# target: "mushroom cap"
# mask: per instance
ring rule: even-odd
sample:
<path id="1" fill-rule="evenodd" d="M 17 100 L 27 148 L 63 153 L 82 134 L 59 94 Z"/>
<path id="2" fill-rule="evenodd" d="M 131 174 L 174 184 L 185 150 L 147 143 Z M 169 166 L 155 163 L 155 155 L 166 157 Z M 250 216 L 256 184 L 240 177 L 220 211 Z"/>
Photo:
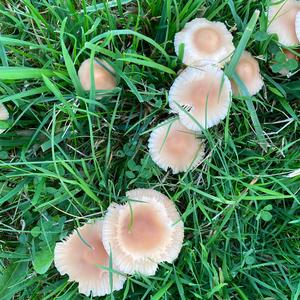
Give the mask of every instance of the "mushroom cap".
<path id="1" fill-rule="evenodd" d="M 174 41 L 175 51 L 178 56 L 179 52 L 179 45 L 185 44 L 183 62 L 187 65 L 199 66 L 209 64 L 218 64 L 223 65 L 228 61 L 229 61 L 235 49 L 232 41 L 233 37 L 226 27 L 222 22 L 213 22 L 203 18 L 196 18 L 190 22 L 186 23 L 184 27 L 180 32 L 176 33 Z"/>
<path id="2" fill-rule="evenodd" d="M 5 121 L 9 119 L 9 114 L 7 110 L 4 105 L 0 104 L 0 119 L 1 121 Z M 4 129 L 0 129 L 0 134 L 4 132 L 6 130 Z"/>
<path id="3" fill-rule="evenodd" d="M 195 133 L 181 124 L 179 120 L 176 120 L 172 122 L 164 122 L 158 125 L 152 132 L 149 139 L 149 152 L 154 162 L 165 171 L 169 168 L 171 168 L 173 173 L 184 172 L 199 165 L 204 157 L 205 145 L 203 141 L 196 137 Z"/>
<path id="4" fill-rule="evenodd" d="M 298 39 L 299 43 L 300 41 L 300 11 L 299 11 L 296 16 L 295 25 L 296 35 Z"/>
<path id="5" fill-rule="evenodd" d="M 236 67 L 236 71 L 238 75 L 243 82 L 247 89 L 251 97 L 252 96 L 256 94 L 260 91 L 264 84 L 260 71 L 259 65 L 257 61 L 249 52 L 245 51 L 244 51 L 240 58 L 240 59 Z M 233 93 L 234 95 L 238 95 L 239 94 L 239 90 L 236 84 L 232 79 L 231 81 Z"/>
<path id="6" fill-rule="evenodd" d="M 285 0 L 285 1 L 278 3 L 278 1 L 272 1 L 278 4 L 271 5 L 268 12 L 268 17 L 269 25 L 267 31 L 272 34 L 277 34 L 280 43 L 287 46 L 297 45 L 298 41 L 296 33 L 296 16 L 300 9 L 300 2 L 293 0 Z"/>
<path id="7" fill-rule="evenodd" d="M 109 266 L 109 256 L 104 248 L 102 240 L 102 231 L 103 221 L 98 221 L 93 224 L 86 224 L 79 228 L 71 234 L 63 241 L 57 243 L 54 252 L 54 264 L 61 275 L 68 274 L 69 278 L 69 281 L 74 281 L 79 283 L 79 292 L 88 296 L 92 293 L 92 296 L 102 296 L 111 293 L 110 278 L 109 271 L 101 268 L 101 266 L 108 268 Z M 114 273 L 113 274 L 113 278 L 112 287 L 113 291 L 121 289 L 126 279 L 124 276 Z"/>
<path id="8" fill-rule="evenodd" d="M 226 117 L 231 101 L 231 85 L 229 80 L 222 70 L 213 66 L 204 66 L 203 68 L 199 69 L 191 67 L 186 68 L 175 80 L 169 91 L 169 104 L 174 113 L 178 113 L 181 123 L 191 130 L 197 131 L 201 131 L 202 128 L 209 128 L 217 124 Z"/>
<path id="9" fill-rule="evenodd" d="M 111 249 L 113 260 L 120 270 L 129 274 L 140 273 L 147 276 L 154 275 L 158 267 L 158 263 L 165 261 L 170 262 L 174 261 L 178 256 L 182 246 L 184 234 L 183 224 L 173 202 L 164 195 L 154 190 L 148 189 L 136 189 L 127 192 L 126 195 L 131 201 L 123 205 L 113 203 L 109 206 L 108 211 L 104 219 L 103 232 L 103 243 L 106 250 Z"/>
<path id="10" fill-rule="evenodd" d="M 116 86 L 116 81 L 114 76 L 113 75 L 114 71 L 112 67 L 105 61 L 100 59 L 95 59 L 94 62 L 94 72 L 95 90 L 111 90 L 115 88 Z M 78 71 L 78 75 L 82 86 L 84 90 L 89 91 L 91 88 L 91 80 L 90 71 L 91 61 L 90 59 L 86 59 L 81 65 Z"/>

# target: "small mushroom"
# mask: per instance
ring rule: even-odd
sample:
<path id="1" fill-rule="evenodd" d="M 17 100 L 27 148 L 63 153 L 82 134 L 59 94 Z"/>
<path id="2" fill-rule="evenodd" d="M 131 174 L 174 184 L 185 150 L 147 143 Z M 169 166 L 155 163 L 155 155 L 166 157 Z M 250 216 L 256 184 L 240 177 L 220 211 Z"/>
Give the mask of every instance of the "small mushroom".
<path id="1" fill-rule="evenodd" d="M 1 121 L 5 121 L 9 119 L 9 114 L 7 110 L 4 105 L 0 104 L 0 119 Z M 0 134 L 4 132 L 5 130 L 6 129 L 1 129 L 0 127 Z"/>
<path id="2" fill-rule="evenodd" d="M 102 241 L 102 221 L 98 221 L 93 224 L 86 224 L 79 228 L 70 235 L 63 241 L 56 244 L 54 255 L 54 262 L 57 269 L 61 275 L 68 274 L 69 278 L 69 281 L 74 281 L 79 283 L 79 292 L 88 296 L 91 294 L 93 296 L 102 296 L 111 293 L 111 283 L 113 291 L 121 289 L 126 279 L 124 276 L 114 273 L 112 282 L 110 282 L 110 276 L 109 271 L 102 268 L 101 267 L 109 268 L 109 256 L 104 248 Z"/>
<path id="3" fill-rule="evenodd" d="M 233 37 L 226 27 L 222 22 L 213 22 L 203 18 L 196 18 L 190 22 L 186 23 L 184 27 L 180 32 L 176 33 L 174 43 L 176 53 L 179 54 L 180 45 L 184 43 L 184 52 L 183 63 L 187 65 L 201 66 L 208 64 L 218 64 L 223 65 L 228 61 L 229 61 L 235 49 L 232 41 Z"/>
<path id="4" fill-rule="evenodd" d="M 183 224 L 173 202 L 167 197 L 159 192 L 149 189 L 136 189 L 127 192 L 126 196 L 131 200 L 124 205 L 113 203 L 109 206 L 108 211 L 104 219 L 103 230 L 103 243 L 106 250 L 112 252 L 113 261 L 118 267 L 122 271 L 128 274 L 140 273 L 149 276 L 154 275 L 160 262 L 173 262 L 178 256 L 182 246 L 184 234 Z"/>
<path id="5" fill-rule="evenodd" d="M 245 51 L 244 51 L 240 58 L 240 59 L 236 67 L 236 71 L 241 80 L 244 84 L 248 91 L 250 96 L 252 96 L 256 94 L 260 91 L 264 84 L 260 71 L 259 65 L 257 61 L 249 52 Z M 232 80 L 231 81 L 233 93 L 234 95 L 238 95 L 239 91 L 238 87 L 235 82 Z"/>
<path id="6" fill-rule="evenodd" d="M 186 68 L 175 80 L 170 89 L 169 96 L 169 104 L 174 113 L 178 113 L 181 123 L 191 130 L 197 131 L 201 131 L 202 128 L 209 128 L 217 124 L 226 117 L 231 101 L 231 85 L 229 80 L 222 70 L 213 66 L 204 66 L 203 68 L 199 69 L 191 67 Z"/>
<path id="7" fill-rule="evenodd" d="M 94 74 L 95 90 L 111 90 L 115 88 L 116 86 L 116 81 L 114 75 L 114 71 L 113 69 L 106 61 L 98 59 L 94 59 Z M 89 91 L 91 88 L 91 78 L 90 73 L 91 61 L 90 59 L 86 59 L 81 65 L 78 71 L 78 75 L 82 86 L 84 90 Z"/>
<path id="8" fill-rule="evenodd" d="M 195 133 L 181 124 L 179 120 L 171 121 L 173 122 L 168 121 L 158 125 L 152 132 L 149 139 L 149 152 L 154 162 L 161 168 L 166 171 L 170 167 L 174 175 L 179 172 L 184 172 L 199 165 L 204 157 L 205 146 L 203 141 L 196 137 Z"/>
<path id="9" fill-rule="evenodd" d="M 269 25 L 267 31 L 271 34 L 277 34 L 280 43 L 286 46 L 290 46 L 297 45 L 299 41 L 298 41 L 296 33 L 296 16 L 300 9 L 300 2 L 293 0 L 286 0 L 279 3 L 278 1 L 270 6 L 268 13 L 268 17 Z"/>
<path id="10" fill-rule="evenodd" d="M 295 26 L 296 34 L 299 42 L 300 44 L 300 11 L 299 11 L 296 16 Z"/>

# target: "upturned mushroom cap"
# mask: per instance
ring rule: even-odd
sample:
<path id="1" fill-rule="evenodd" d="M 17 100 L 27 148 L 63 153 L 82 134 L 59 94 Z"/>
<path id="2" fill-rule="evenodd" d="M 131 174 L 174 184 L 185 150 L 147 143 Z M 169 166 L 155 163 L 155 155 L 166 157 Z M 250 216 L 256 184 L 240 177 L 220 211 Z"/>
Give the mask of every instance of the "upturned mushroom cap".
<path id="1" fill-rule="evenodd" d="M 229 80 L 222 70 L 212 66 L 206 66 L 200 69 L 189 67 L 184 70 L 175 80 L 170 89 L 169 96 L 169 105 L 173 111 L 179 114 L 180 121 L 188 128 L 195 131 L 201 131 L 202 128 L 208 128 L 218 124 L 223 119 L 226 117 L 231 101 L 231 85 Z"/>
<path id="2" fill-rule="evenodd" d="M 102 221 L 98 221 L 93 224 L 86 224 L 75 231 L 63 241 L 56 244 L 54 255 L 54 262 L 57 269 L 61 275 L 68 274 L 70 281 L 78 282 L 79 292 L 88 296 L 91 294 L 93 296 L 103 296 L 112 292 L 110 286 L 109 271 L 101 268 L 101 266 L 108 268 L 109 266 L 109 256 L 104 248 L 102 241 Z M 113 291 L 121 289 L 126 279 L 126 278 L 113 272 L 113 281 L 112 283 Z"/>
<path id="3" fill-rule="evenodd" d="M 270 7 L 268 13 L 268 18 L 269 24 L 268 29 L 268 33 L 277 34 L 280 43 L 287 46 L 297 45 L 298 41 L 296 33 L 296 16 L 300 9 L 300 2 L 293 0 L 286 0 L 279 3 L 279 1 L 273 1 L 273 3 Z"/>
<path id="4" fill-rule="evenodd" d="M 184 52 L 183 63 L 188 65 L 201 66 L 208 64 L 217 64 L 224 65 L 231 57 L 235 48 L 232 42 L 233 37 L 224 24 L 220 22 L 211 22 L 204 18 L 196 18 L 190 22 L 186 23 L 184 27 L 180 32 L 176 33 L 174 43 L 176 53 L 179 54 L 179 48 L 181 44 L 184 44 Z"/>
<path id="5" fill-rule="evenodd" d="M 178 256 L 182 246 L 184 233 L 183 224 L 173 202 L 164 195 L 154 190 L 148 189 L 137 189 L 126 192 L 126 196 L 132 201 L 124 205 L 114 203 L 110 205 L 104 220 L 103 231 L 103 243 L 106 250 L 111 249 L 113 260 L 120 270 L 128 274 L 140 273 L 144 275 L 154 275 L 160 262 L 173 262 Z"/>
<path id="6" fill-rule="evenodd" d="M 4 105 L 0 104 L 0 119 L 1 121 L 5 121 L 9 119 L 9 114 L 7 110 Z M 4 132 L 5 130 L 6 129 L 1 129 L 0 127 L 0 134 Z"/>
<path id="7" fill-rule="evenodd" d="M 113 75 L 114 71 L 112 68 L 106 61 L 98 59 L 94 59 L 94 74 L 95 90 L 111 90 L 115 88 L 116 86 L 116 81 L 114 76 Z M 84 90 L 89 91 L 91 88 L 91 80 L 90 71 L 91 61 L 90 59 L 86 59 L 81 65 L 78 71 L 78 75 L 81 83 Z"/>
<path id="8" fill-rule="evenodd" d="M 196 137 L 195 133 L 181 124 L 179 120 L 164 122 L 158 125 L 152 132 L 149 139 L 149 152 L 154 162 L 161 168 L 166 171 L 170 167 L 174 175 L 179 172 L 184 172 L 199 165 L 204 157 L 205 145 L 203 141 Z"/>
<path id="9" fill-rule="evenodd" d="M 260 91 L 264 84 L 260 71 L 259 65 L 257 61 L 249 52 L 246 51 L 245 50 L 241 56 L 236 68 L 236 71 L 238 75 L 244 84 L 248 91 L 250 95 L 251 96 L 256 94 Z M 233 80 L 231 81 L 233 93 L 234 95 L 238 95 L 239 94 L 239 90 L 235 82 Z"/>
<path id="10" fill-rule="evenodd" d="M 296 34 L 297 37 L 299 42 L 300 42 L 300 11 L 299 11 L 296 16 L 295 26 Z"/>

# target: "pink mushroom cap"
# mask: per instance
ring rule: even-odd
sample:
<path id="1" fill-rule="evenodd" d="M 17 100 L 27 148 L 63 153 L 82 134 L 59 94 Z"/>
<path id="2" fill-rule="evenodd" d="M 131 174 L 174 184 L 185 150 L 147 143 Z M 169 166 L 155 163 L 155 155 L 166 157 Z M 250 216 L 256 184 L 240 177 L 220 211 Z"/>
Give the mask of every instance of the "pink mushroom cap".
<path id="1" fill-rule="evenodd" d="M 233 36 L 222 22 L 213 22 L 203 18 L 197 18 L 187 23 L 186 23 L 184 27 L 180 32 L 176 33 L 174 43 L 176 53 L 179 54 L 180 45 L 184 43 L 184 52 L 183 61 L 186 65 L 201 66 L 208 64 L 216 64 L 223 65 L 230 60 L 235 48 L 232 42 Z"/>
<path id="2" fill-rule="evenodd" d="M 217 124 L 226 117 L 229 109 L 232 97 L 231 92 L 231 85 L 229 80 L 222 70 L 213 66 L 205 66 L 202 68 L 187 67 L 175 80 L 169 91 L 169 104 L 173 112 L 178 113 L 180 120 L 184 126 L 191 130 L 200 131 L 204 128 L 209 128 Z"/>
<path id="3" fill-rule="evenodd" d="M 149 139 L 149 152 L 152 159 L 159 167 L 166 171 L 170 167 L 174 175 L 179 172 L 183 172 L 196 167 L 200 164 L 204 157 L 205 151 L 205 145 L 204 141 L 197 137 L 194 132 L 183 126 L 179 120 L 174 120 L 170 122 L 170 120 L 158 125 L 152 132 Z"/>
<path id="4" fill-rule="evenodd" d="M 299 42 L 296 32 L 296 16 L 300 10 L 300 2 L 295 0 L 286 0 L 282 2 L 276 1 L 273 0 L 268 12 L 268 22 L 269 20 L 268 32 L 272 34 L 277 34 L 280 43 L 286 46 L 290 46 L 297 45 Z"/>
<path id="5" fill-rule="evenodd" d="M 78 282 L 79 292 L 88 296 L 91 294 L 93 296 L 102 296 L 111 293 L 110 272 L 103 268 L 109 268 L 109 256 L 103 245 L 102 238 L 102 231 L 103 221 L 98 221 L 93 224 L 86 224 L 79 228 L 70 235 L 63 241 L 56 244 L 54 255 L 54 262 L 57 269 L 61 275 L 67 274 L 69 277 L 69 281 L 73 281 Z M 112 291 L 119 290 L 123 287 L 126 277 L 115 273 L 112 274 Z M 112 269 L 116 270 L 114 265 Z"/>
<path id="6" fill-rule="evenodd" d="M 128 274 L 140 273 L 147 276 L 154 275 L 160 262 L 173 262 L 178 256 L 182 246 L 184 233 L 183 224 L 173 202 L 164 195 L 154 190 L 148 189 L 136 189 L 127 192 L 126 196 L 131 200 L 123 206 L 115 203 L 110 205 L 104 220 L 103 233 L 103 242 L 106 250 L 111 249 L 113 260 L 120 270 Z"/>
<path id="7" fill-rule="evenodd" d="M 244 84 L 248 91 L 250 96 L 252 96 L 258 93 L 262 88 L 264 84 L 260 71 L 259 65 L 257 61 L 249 52 L 245 51 L 244 51 L 240 58 L 240 59 L 236 67 L 236 71 L 238 75 Z M 239 90 L 235 82 L 233 80 L 231 81 L 233 93 L 234 95 L 238 95 L 239 94 Z"/>
<path id="8" fill-rule="evenodd" d="M 95 90 L 113 90 L 116 86 L 116 81 L 114 75 L 114 70 L 106 61 L 98 59 L 94 59 L 94 74 Z M 86 59 L 81 65 L 78 71 L 78 75 L 82 86 L 84 90 L 89 91 L 91 88 L 91 78 L 90 74 L 91 64 L 91 59 Z"/>

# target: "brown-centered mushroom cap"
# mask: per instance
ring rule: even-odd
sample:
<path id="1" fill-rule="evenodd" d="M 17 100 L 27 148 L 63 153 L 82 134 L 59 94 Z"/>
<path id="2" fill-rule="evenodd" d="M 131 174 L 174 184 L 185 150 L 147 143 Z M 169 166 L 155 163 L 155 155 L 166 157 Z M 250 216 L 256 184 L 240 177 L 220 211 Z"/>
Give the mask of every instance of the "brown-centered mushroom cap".
<path id="1" fill-rule="evenodd" d="M 171 168 L 173 174 L 186 171 L 199 165 L 203 159 L 205 147 L 204 142 L 195 135 L 195 132 L 191 131 L 181 124 L 179 120 L 170 120 L 158 125 L 152 132 L 149 139 L 149 152 L 153 161 L 166 172 L 168 168 Z"/>
<path id="2" fill-rule="evenodd" d="M 296 33 L 296 25 L 295 27 L 297 13 L 300 11 L 300 2 L 295 0 L 286 0 L 282 2 L 273 0 L 273 2 L 270 7 L 268 13 L 268 22 L 269 20 L 268 32 L 272 34 L 277 34 L 280 43 L 287 46 L 297 45 L 299 41 L 298 41 Z"/>
<path id="3" fill-rule="evenodd" d="M 9 114 L 7 110 L 3 104 L 0 104 L 0 119 L 1 121 L 5 121 L 9 119 Z M 0 134 L 4 132 L 6 130 L 4 129 L 0 129 Z"/>
<path id="4" fill-rule="evenodd" d="M 179 114 L 179 117 L 182 124 L 191 130 L 197 131 L 201 131 L 202 128 L 209 128 L 217 124 L 226 117 L 232 97 L 231 96 L 231 85 L 229 80 L 222 70 L 213 66 L 205 66 L 202 68 L 187 67 L 176 79 L 170 89 L 169 96 L 169 105 L 173 111 Z"/>
<path id="5" fill-rule="evenodd" d="M 54 262 L 57 269 L 62 275 L 67 274 L 69 277 L 69 281 L 73 281 L 78 282 L 79 292 L 88 296 L 91 294 L 93 296 L 102 296 L 111 293 L 110 284 L 110 276 L 109 271 L 102 268 L 101 267 L 109 268 L 109 256 L 104 248 L 102 241 L 102 221 L 98 221 L 93 224 L 86 224 L 75 231 L 63 241 L 56 244 L 54 255 Z M 125 277 L 115 273 L 113 273 L 113 280 L 112 284 L 113 290 L 121 290 L 126 279 Z"/>
<path id="6" fill-rule="evenodd" d="M 94 59 L 94 74 L 95 90 L 111 90 L 115 88 L 116 86 L 116 81 L 114 75 L 113 76 L 114 71 L 112 68 L 106 61 L 98 59 Z M 90 71 L 91 61 L 90 59 L 86 59 L 81 65 L 78 71 L 78 75 L 81 83 L 84 90 L 89 91 L 91 88 L 91 80 Z"/>
<path id="7" fill-rule="evenodd" d="M 248 91 L 250 95 L 251 96 L 256 94 L 260 91 L 263 86 L 264 83 L 261 75 L 259 65 L 257 61 L 249 52 L 246 51 L 245 50 L 241 56 L 236 68 L 236 71 L 241 80 L 244 84 Z M 234 95 L 238 95 L 239 91 L 238 87 L 234 81 L 233 80 L 231 81 L 233 93 Z"/>
<path id="8" fill-rule="evenodd" d="M 156 191 L 148 189 L 136 189 L 126 193 L 126 195 L 131 201 L 125 205 L 111 204 L 105 217 L 103 229 L 103 242 L 106 250 L 111 249 L 113 260 L 120 270 L 129 274 L 140 273 L 146 275 L 154 275 L 159 263 L 164 261 L 171 262 L 176 259 L 182 246 L 183 238 L 183 224 L 173 202 L 162 194 Z"/>
<path id="9" fill-rule="evenodd" d="M 230 58 L 235 48 L 232 42 L 233 37 L 224 24 L 220 22 L 212 22 L 204 18 L 196 18 L 190 22 L 186 23 L 184 28 L 180 32 L 176 33 L 174 43 L 176 53 L 179 54 L 179 49 L 181 44 L 184 44 L 184 53 L 183 62 L 188 65 L 201 66 L 208 64 L 217 64 L 224 65 Z"/>

